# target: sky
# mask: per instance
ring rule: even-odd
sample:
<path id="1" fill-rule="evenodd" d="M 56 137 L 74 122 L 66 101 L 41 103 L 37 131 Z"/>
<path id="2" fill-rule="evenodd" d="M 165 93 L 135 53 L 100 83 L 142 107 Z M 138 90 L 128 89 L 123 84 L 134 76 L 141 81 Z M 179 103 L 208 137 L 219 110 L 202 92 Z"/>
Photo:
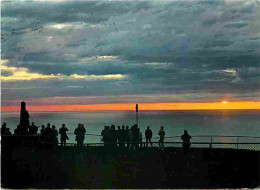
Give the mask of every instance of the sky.
<path id="1" fill-rule="evenodd" d="M 74 106 L 100 105 L 121 105 L 136 103 L 154 105 L 160 103 L 180 104 L 185 107 L 186 103 L 192 107 L 198 103 L 202 106 L 208 103 L 220 102 L 225 100 L 231 102 L 238 102 L 252 109 L 260 109 L 260 66 L 260 0 L 176 1 L 69 1 L 59 0 L 45 1 L 41 0 L 7 1 L 1 0 L 1 97 L 2 111 L 15 110 L 21 101 L 26 101 L 28 106 L 35 107 L 44 106 L 50 109 L 58 110 L 67 105 Z M 165 104 L 161 104 L 162 108 L 168 109 Z"/>

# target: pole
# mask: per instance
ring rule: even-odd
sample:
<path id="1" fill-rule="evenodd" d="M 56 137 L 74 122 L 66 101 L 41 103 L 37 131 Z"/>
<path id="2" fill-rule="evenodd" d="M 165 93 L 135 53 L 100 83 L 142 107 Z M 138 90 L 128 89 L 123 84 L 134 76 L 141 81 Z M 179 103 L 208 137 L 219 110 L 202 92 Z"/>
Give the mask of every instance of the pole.
<path id="1" fill-rule="evenodd" d="M 138 127 L 138 112 L 136 112 L 136 121 Z"/>
<path id="2" fill-rule="evenodd" d="M 136 104 L 136 121 L 138 127 L 138 104 Z"/>
<path id="3" fill-rule="evenodd" d="M 211 140 L 210 147 L 208 148 L 212 148 L 213 137 L 211 135 Z"/>

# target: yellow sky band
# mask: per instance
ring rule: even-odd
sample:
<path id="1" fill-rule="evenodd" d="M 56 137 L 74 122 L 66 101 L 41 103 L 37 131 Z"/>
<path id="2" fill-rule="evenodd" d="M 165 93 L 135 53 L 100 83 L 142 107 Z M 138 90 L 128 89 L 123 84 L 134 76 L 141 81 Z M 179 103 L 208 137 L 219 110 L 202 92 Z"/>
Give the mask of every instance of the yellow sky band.
<path id="1" fill-rule="evenodd" d="M 244 110 L 250 110 L 248 109 L 260 110 L 260 101 L 250 101 L 246 102 L 232 102 L 224 103 L 220 102 L 206 103 L 139 103 L 139 110 L 177 110 L 219 110 L 223 109 Z M 70 111 L 131 111 L 135 111 L 135 103 L 121 103 L 119 104 L 102 104 L 80 105 L 51 105 L 31 106 L 27 106 L 27 110 L 32 112 L 43 111 L 51 111 L 55 112 Z M 2 112 L 15 112 L 20 111 L 20 106 L 5 106 L 0 108 Z"/>

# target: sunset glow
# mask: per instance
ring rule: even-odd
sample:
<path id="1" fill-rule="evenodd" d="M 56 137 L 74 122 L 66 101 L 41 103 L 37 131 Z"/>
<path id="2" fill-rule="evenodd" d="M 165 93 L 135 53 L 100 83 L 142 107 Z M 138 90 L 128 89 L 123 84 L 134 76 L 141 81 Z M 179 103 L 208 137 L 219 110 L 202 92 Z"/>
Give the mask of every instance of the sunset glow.
<path id="1" fill-rule="evenodd" d="M 227 104 L 229 102 L 227 101 L 222 101 L 223 104 Z"/>
<path id="2" fill-rule="evenodd" d="M 152 110 L 213 110 L 230 109 L 235 110 L 260 109 L 260 102 L 229 102 L 228 104 L 221 102 L 217 102 L 213 103 L 143 103 L 139 104 L 139 111 Z M 42 112 L 46 111 L 55 112 L 78 111 L 134 111 L 135 103 L 124 103 L 120 104 L 103 104 L 81 105 L 56 105 L 34 106 L 27 106 L 28 111 L 33 112 Z M 1 112 L 15 112 L 20 111 L 20 106 L 7 106 L 1 108 Z"/>

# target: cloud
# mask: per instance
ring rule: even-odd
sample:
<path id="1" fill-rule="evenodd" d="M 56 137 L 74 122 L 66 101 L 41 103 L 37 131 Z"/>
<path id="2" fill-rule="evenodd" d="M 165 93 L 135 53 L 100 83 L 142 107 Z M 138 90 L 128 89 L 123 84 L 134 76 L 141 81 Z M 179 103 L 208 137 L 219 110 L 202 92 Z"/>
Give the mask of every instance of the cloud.
<path id="1" fill-rule="evenodd" d="M 69 76 L 74 79 L 79 79 L 94 80 L 117 80 L 124 79 L 126 76 L 119 74 L 103 75 L 83 75 L 73 74 Z"/>
<path id="2" fill-rule="evenodd" d="M 74 25 L 68 24 L 56 24 L 49 26 L 52 27 L 56 29 L 63 29 L 67 27 L 71 27 Z"/>
<path id="3" fill-rule="evenodd" d="M 236 97 L 247 91 L 254 92 L 259 89 L 259 34 L 259 21 L 260 17 L 257 1 L 203 1 L 131 2 L 79 1 L 81 2 L 70 1 L 52 2 L 48 1 L 22 2 L 2 2 L 2 58 L 9 60 L 8 67 L 3 70 L 3 85 L 7 88 L 10 81 L 14 79 L 24 81 L 26 77 L 35 80 L 24 84 L 24 88 L 37 85 L 53 88 L 59 85 L 65 88 L 55 90 L 49 95 L 45 93 L 35 92 L 27 95 L 32 97 L 49 96 L 64 94 L 81 96 L 85 95 L 85 86 L 90 90 L 96 91 L 91 93 L 96 95 L 127 94 L 174 94 L 176 90 L 185 92 L 189 90 L 216 90 L 224 94 L 230 89 L 236 90 Z M 77 92 L 70 92 L 67 86 L 84 87 Z M 18 88 L 16 93 L 20 95 L 22 90 Z"/>
<path id="4" fill-rule="evenodd" d="M 30 73 L 27 68 L 19 67 L 20 68 L 14 67 L 10 67 L 5 65 L 1 65 L 1 72 L 2 76 L 0 78 L 3 82 L 8 81 L 28 81 L 33 80 L 48 79 L 67 80 L 79 79 L 82 80 L 117 80 L 124 79 L 126 76 L 120 74 L 102 75 L 84 75 L 72 74 L 68 76 L 67 75 L 59 74 L 61 73 L 54 75 L 55 74 L 45 75 L 37 73 Z M 2 64 L 7 64 L 8 63 L 7 59 L 6 61 L 2 61 Z"/>

